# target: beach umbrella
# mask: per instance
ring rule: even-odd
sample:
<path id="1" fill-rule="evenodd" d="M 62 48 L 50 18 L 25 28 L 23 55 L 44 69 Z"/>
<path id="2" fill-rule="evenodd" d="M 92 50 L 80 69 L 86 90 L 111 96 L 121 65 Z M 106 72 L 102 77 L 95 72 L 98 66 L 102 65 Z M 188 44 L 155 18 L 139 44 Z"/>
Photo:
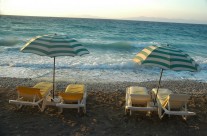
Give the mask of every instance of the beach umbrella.
<path id="1" fill-rule="evenodd" d="M 161 69 L 161 70 L 159 82 L 155 99 L 155 101 L 159 90 L 162 76 L 163 70 L 168 70 L 168 69 L 176 71 L 190 71 L 194 72 L 199 70 L 199 65 L 195 63 L 195 62 L 189 55 L 185 53 L 181 50 L 168 46 L 160 46 L 152 45 L 145 48 L 140 52 L 137 54 L 133 60 L 135 62 L 141 65 L 149 65 L 162 68 Z"/>
<path id="2" fill-rule="evenodd" d="M 33 38 L 22 47 L 20 51 L 21 51 L 24 53 L 33 53 L 42 56 L 46 56 L 50 57 L 54 59 L 53 74 L 53 91 L 52 89 L 53 99 L 54 97 L 54 92 L 55 86 L 54 88 L 55 80 L 55 58 L 58 56 L 73 56 L 71 57 L 77 56 L 81 56 L 85 54 L 89 54 L 89 51 L 85 48 L 78 42 L 74 39 L 67 36 L 67 35 L 49 34 L 50 35 L 37 36 Z"/>

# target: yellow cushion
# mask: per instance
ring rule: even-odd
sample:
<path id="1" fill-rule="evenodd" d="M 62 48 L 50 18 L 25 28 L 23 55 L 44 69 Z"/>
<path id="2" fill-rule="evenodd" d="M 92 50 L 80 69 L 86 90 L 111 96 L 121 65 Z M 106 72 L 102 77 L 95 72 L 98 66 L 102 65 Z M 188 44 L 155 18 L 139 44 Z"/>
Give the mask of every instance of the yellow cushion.
<path id="1" fill-rule="evenodd" d="M 36 88 L 40 89 L 40 93 L 43 97 L 44 96 L 49 92 L 47 91 L 51 91 L 53 87 L 53 84 L 48 82 L 42 82 L 38 83 L 32 88 Z"/>
<path id="2" fill-rule="evenodd" d="M 82 84 L 72 84 L 68 85 L 64 93 L 60 93 L 59 95 L 61 96 L 64 101 L 75 101 L 83 99 L 83 95 L 85 86 Z"/>
<path id="3" fill-rule="evenodd" d="M 148 95 L 148 93 L 147 89 L 144 87 L 132 86 L 129 88 L 130 92 L 128 93 L 133 94 L 144 95 Z"/>
<path id="4" fill-rule="evenodd" d="M 69 85 L 68 85 L 65 91 L 67 93 L 82 93 L 83 95 L 84 91 L 84 85 L 82 84 L 71 84 Z"/>
<path id="5" fill-rule="evenodd" d="M 147 102 L 151 100 L 151 99 L 150 95 L 149 95 L 146 87 L 132 86 L 130 88 L 129 86 L 129 91 L 131 99 L 132 104 L 147 104 Z"/>
<path id="6" fill-rule="evenodd" d="M 74 101 L 81 100 L 83 98 L 83 94 L 81 93 L 60 93 L 59 95 L 61 96 L 64 101 Z"/>
<path id="7" fill-rule="evenodd" d="M 18 86 L 17 89 L 19 96 L 23 96 L 21 97 L 28 99 L 32 99 L 35 97 L 33 96 L 37 96 L 40 100 L 42 97 L 41 93 L 40 95 L 40 90 L 36 88 L 25 87 L 23 86 Z"/>

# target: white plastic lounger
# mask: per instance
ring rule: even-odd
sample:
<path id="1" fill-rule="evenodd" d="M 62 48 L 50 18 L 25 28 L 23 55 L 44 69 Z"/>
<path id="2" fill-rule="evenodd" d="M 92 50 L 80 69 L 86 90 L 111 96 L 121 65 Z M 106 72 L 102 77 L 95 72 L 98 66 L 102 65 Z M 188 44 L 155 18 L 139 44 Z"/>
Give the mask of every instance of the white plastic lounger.
<path id="1" fill-rule="evenodd" d="M 187 118 L 187 116 L 196 115 L 196 113 L 188 111 L 187 110 L 187 104 L 189 100 L 190 96 L 185 94 L 173 94 L 171 90 L 163 88 L 160 88 L 157 95 L 158 113 L 158 114 L 161 120 L 165 114 L 172 115 L 181 115 L 185 121 Z M 152 91 L 154 95 L 156 94 L 157 90 L 155 87 Z"/>
<path id="2" fill-rule="evenodd" d="M 44 98 L 48 95 L 49 95 L 49 94 L 52 89 L 53 84 L 48 82 L 41 82 L 37 84 L 33 87 L 27 87 L 21 86 L 17 87 L 17 92 L 18 96 L 16 100 L 9 100 L 9 103 L 15 104 L 20 108 L 24 105 L 34 106 L 38 106 L 38 107 L 42 112 L 42 110 L 40 105 Z"/>
<path id="3" fill-rule="evenodd" d="M 126 99 L 125 114 L 127 114 L 128 109 L 130 112 L 130 116 L 132 113 L 132 111 L 146 111 L 148 112 L 157 110 L 157 106 L 156 108 L 152 102 L 151 95 L 149 94 L 147 89 L 146 88 L 146 87 L 133 86 L 126 88 Z"/>
<path id="4" fill-rule="evenodd" d="M 87 92 L 85 86 L 86 85 L 80 84 L 71 84 L 69 85 L 68 85 L 65 91 L 66 92 L 59 93 L 59 97 L 61 102 L 56 104 L 56 105 L 59 109 L 60 114 L 61 113 L 63 112 L 63 108 L 77 108 L 79 113 L 81 107 L 82 109 L 83 107 L 83 112 L 86 113 L 86 102 Z"/>

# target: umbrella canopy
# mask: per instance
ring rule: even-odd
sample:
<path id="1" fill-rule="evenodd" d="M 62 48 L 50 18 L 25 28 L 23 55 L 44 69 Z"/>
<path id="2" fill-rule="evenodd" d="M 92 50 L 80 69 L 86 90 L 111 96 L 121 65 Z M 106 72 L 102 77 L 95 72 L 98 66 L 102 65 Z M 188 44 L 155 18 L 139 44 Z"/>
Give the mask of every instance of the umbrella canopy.
<path id="1" fill-rule="evenodd" d="M 173 48 L 168 46 L 157 46 L 153 45 L 145 48 L 140 52 L 137 54 L 133 60 L 135 62 L 139 64 L 150 65 L 159 67 L 163 69 L 169 69 L 177 71 L 198 71 L 199 69 L 199 67 L 191 57 L 182 51 L 178 49 Z"/>
<path id="2" fill-rule="evenodd" d="M 69 38 L 67 35 L 63 35 L 51 34 L 52 35 L 48 35 L 38 36 L 33 38 L 28 42 L 25 45 L 21 50 L 22 52 L 27 53 L 32 53 L 43 56 L 55 57 L 60 56 L 81 56 L 85 54 L 89 54 L 89 51 L 85 48 L 73 38 Z"/>
<path id="3" fill-rule="evenodd" d="M 20 51 L 21 51 L 24 53 L 33 53 L 42 56 L 54 57 L 53 78 L 53 99 L 54 97 L 54 93 L 55 75 L 55 57 L 60 56 L 81 56 L 85 54 L 89 54 L 89 51 L 85 48 L 73 38 L 69 38 L 67 35 L 63 35 L 52 34 L 48 35 L 38 36 L 33 38 L 28 42 L 25 45 Z"/>
<path id="4" fill-rule="evenodd" d="M 195 63 L 195 62 L 189 55 L 178 49 L 168 46 L 157 46 L 154 45 L 144 48 L 142 51 L 137 54 L 133 60 L 135 62 L 139 64 L 145 65 L 149 65 L 159 67 L 161 68 L 161 71 L 157 94 L 159 89 L 162 75 L 164 69 L 165 70 L 170 69 L 176 71 L 190 71 L 194 72 L 199 70 L 199 65 Z"/>

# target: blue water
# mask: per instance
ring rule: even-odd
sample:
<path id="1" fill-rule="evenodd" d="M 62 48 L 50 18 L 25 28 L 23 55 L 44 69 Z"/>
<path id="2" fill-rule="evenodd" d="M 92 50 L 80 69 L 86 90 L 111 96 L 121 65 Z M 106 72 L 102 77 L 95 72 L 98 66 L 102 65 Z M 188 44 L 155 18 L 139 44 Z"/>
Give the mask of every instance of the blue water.
<path id="1" fill-rule="evenodd" d="M 186 52 L 201 66 L 201 72 L 191 72 L 185 71 L 177 72 L 169 70 L 165 70 L 163 76 L 163 80 L 187 79 L 207 82 L 207 25 L 191 24 L 166 23 L 156 22 L 134 21 L 114 20 L 92 19 L 62 18 L 25 17 L 13 16 L 0 16 L 0 77 L 22 77 L 38 79 L 41 78 L 47 78 L 51 79 L 52 75 L 53 59 L 48 57 L 42 57 L 34 54 L 22 53 L 19 50 L 29 39 L 35 36 L 40 35 L 55 33 L 68 35 L 82 43 L 90 52 L 90 54 L 80 57 L 58 57 L 56 61 L 56 74 L 57 80 L 80 81 L 109 82 L 120 81 L 129 81 L 136 82 L 158 80 L 159 78 L 160 69 L 155 67 L 143 66 L 135 64 L 132 60 L 135 55 L 145 47 L 153 44 L 158 45 L 167 43 Z"/>

